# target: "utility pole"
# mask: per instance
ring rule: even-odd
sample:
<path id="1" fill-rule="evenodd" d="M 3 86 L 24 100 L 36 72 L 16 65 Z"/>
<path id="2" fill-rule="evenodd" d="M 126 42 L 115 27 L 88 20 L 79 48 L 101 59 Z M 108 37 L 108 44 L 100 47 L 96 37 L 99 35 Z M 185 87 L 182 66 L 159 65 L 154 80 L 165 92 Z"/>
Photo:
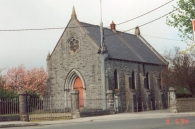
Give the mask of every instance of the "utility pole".
<path id="1" fill-rule="evenodd" d="M 107 108 L 106 93 L 106 89 L 105 74 L 105 53 L 107 52 L 106 47 L 104 41 L 104 34 L 103 29 L 102 14 L 102 0 L 100 0 L 100 11 L 101 11 L 100 15 L 101 19 L 100 24 L 100 30 L 101 42 L 100 47 L 98 53 L 99 54 L 101 54 L 101 72 L 102 88 L 102 96 L 103 110 L 106 110 Z"/>

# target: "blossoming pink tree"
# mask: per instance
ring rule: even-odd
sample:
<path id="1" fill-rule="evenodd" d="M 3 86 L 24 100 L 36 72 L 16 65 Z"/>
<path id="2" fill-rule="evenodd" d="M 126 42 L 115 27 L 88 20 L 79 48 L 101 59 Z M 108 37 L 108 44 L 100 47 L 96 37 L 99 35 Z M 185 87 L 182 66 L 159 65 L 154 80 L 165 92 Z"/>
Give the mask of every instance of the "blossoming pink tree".
<path id="1" fill-rule="evenodd" d="M 22 91 L 29 91 L 43 95 L 45 93 L 46 89 L 46 83 L 48 76 L 47 72 L 41 67 L 42 68 L 37 68 L 27 69 L 23 66 L 25 65 L 20 65 L 20 66 L 16 68 L 12 68 L 8 70 L 6 75 L 5 76 L 6 81 L 4 85 L 5 89 L 11 89 L 17 91 L 17 92 Z"/>

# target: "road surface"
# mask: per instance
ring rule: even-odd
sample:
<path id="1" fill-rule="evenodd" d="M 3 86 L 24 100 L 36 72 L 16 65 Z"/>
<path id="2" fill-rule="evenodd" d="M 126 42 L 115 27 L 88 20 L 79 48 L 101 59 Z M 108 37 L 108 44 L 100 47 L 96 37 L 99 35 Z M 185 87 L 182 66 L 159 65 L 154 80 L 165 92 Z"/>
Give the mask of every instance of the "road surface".
<path id="1" fill-rule="evenodd" d="M 170 117 L 170 115 L 167 119 L 166 117 L 160 118 L 142 118 L 119 120 L 94 120 L 96 121 L 91 120 L 90 122 L 79 123 L 65 124 L 52 125 L 48 125 L 29 127 L 13 127 L 8 129 L 12 129 L 54 129 L 195 129 L 195 116 L 191 116 L 175 117 Z"/>

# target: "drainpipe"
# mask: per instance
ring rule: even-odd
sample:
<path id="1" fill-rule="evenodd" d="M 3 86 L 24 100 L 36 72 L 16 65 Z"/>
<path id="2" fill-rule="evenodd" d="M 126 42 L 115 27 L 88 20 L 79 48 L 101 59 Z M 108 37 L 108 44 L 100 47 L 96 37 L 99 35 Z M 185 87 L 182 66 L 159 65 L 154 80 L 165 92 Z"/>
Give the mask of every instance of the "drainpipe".
<path id="1" fill-rule="evenodd" d="M 106 52 L 106 47 L 104 41 L 103 27 L 102 16 L 102 11 L 101 13 L 101 17 L 100 28 L 101 44 L 99 49 L 98 54 L 101 54 L 101 72 L 102 88 L 102 96 L 103 110 L 106 110 L 107 109 L 106 94 L 106 89 L 105 74 L 105 60 L 106 54 L 107 50 Z M 101 8 L 102 8 L 101 4 L 101 0 L 100 2 L 100 8 Z M 101 10 L 102 10 L 102 9 L 99 9 Z"/>

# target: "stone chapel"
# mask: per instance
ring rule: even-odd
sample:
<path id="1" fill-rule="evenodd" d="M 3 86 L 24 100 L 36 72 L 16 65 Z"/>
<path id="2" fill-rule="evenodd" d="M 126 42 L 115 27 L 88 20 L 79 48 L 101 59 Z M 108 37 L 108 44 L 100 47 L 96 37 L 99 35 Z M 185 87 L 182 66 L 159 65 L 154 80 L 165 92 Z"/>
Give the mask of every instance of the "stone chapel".
<path id="1" fill-rule="evenodd" d="M 73 8 L 70 20 L 61 36 L 52 53 L 47 55 L 47 66 L 49 78 L 47 84 L 47 93 L 51 96 L 57 98 L 64 98 L 68 100 L 71 90 L 79 90 L 79 108 L 85 108 L 106 109 L 105 103 L 106 93 L 107 91 L 111 91 L 116 101 L 115 106 L 124 111 L 132 110 L 129 108 L 133 104 L 138 106 L 142 105 L 144 108 L 147 105 L 154 104 L 157 102 L 164 104 L 166 100 L 166 93 L 163 87 L 163 84 L 161 80 L 161 71 L 167 68 L 168 63 L 141 35 L 139 27 L 136 27 L 135 34 L 131 34 L 117 31 L 116 26 L 113 21 L 110 25 L 110 28 L 104 28 L 104 47 L 105 49 L 103 53 L 100 52 L 101 39 L 100 34 L 100 26 L 78 21 L 74 7 Z M 104 101 L 94 101 L 99 99 Z M 103 54 L 103 60 L 100 58 Z M 65 104 L 70 105 L 66 101 Z M 102 69 L 104 66 L 104 72 Z"/>

